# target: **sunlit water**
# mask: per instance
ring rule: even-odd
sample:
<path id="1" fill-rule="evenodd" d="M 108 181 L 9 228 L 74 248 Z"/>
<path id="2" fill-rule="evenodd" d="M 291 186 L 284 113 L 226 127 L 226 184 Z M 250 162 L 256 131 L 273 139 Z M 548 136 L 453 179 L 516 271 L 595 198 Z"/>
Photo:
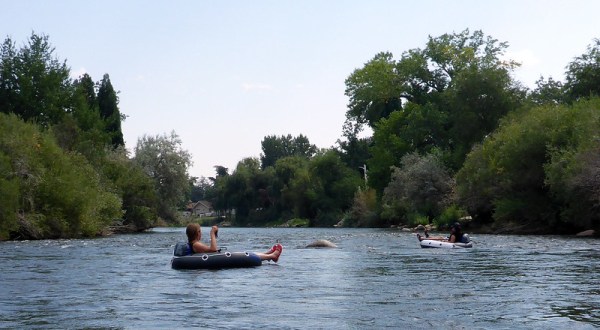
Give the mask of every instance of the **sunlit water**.
<path id="1" fill-rule="evenodd" d="M 140 329 L 223 328 L 230 329 L 261 328 L 272 329 L 389 328 L 550 329 L 592 329 L 600 327 L 600 240 L 547 237 L 472 235 L 476 244 L 473 249 L 449 250 L 420 248 L 414 235 L 397 230 L 361 229 L 267 229 L 221 228 L 219 243 L 230 251 L 266 251 L 277 239 L 285 246 L 279 264 L 265 262 L 261 267 L 245 269 L 177 271 L 170 268 L 173 243 L 185 240 L 184 228 L 156 229 L 146 234 L 122 235 L 98 239 L 0 242 L 0 328 L 131 328 Z M 315 239 L 327 239 L 339 245 L 338 249 L 307 249 L 303 247 Z"/>

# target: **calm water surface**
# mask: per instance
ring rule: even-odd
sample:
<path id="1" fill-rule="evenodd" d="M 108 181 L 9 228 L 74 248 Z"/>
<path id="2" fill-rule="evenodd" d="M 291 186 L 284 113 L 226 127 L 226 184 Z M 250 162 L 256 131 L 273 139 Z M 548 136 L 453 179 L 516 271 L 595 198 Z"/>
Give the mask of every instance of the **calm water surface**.
<path id="1" fill-rule="evenodd" d="M 475 248 L 460 250 L 420 249 L 414 235 L 396 230 L 362 229 L 271 229 L 221 228 L 219 243 L 230 251 L 266 251 L 277 239 L 285 246 L 279 264 L 265 262 L 261 267 L 247 269 L 178 271 L 169 268 L 174 242 L 185 240 L 184 228 L 160 228 L 147 233 L 86 240 L 55 240 L 0 243 L 0 328 L 103 328 L 168 329 L 198 328 L 249 329 L 253 328 L 284 329 L 446 328 L 495 329 L 600 329 L 600 240 L 571 238 L 474 235 Z M 339 249 L 304 249 L 305 245 L 317 239 L 328 239 L 337 244 Z"/>

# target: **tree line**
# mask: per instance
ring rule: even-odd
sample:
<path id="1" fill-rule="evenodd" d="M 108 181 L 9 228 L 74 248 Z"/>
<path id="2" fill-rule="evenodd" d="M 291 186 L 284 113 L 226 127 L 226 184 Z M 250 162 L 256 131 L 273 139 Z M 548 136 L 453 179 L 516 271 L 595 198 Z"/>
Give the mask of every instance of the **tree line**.
<path id="1" fill-rule="evenodd" d="M 68 65 L 56 57 L 47 37 L 33 33 L 26 44 L 18 49 L 9 37 L 1 46 L 0 84 L 0 239 L 53 238 L 97 235 L 106 232 L 143 230 L 161 224 L 180 223 L 180 214 L 189 200 L 207 200 L 236 225 L 270 225 L 303 218 L 312 226 L 336 225 L 370 227 L 427 223 L 445 224 L 470 216 L 474 222 L 497 231 L 533 227 L 535 232 L 568 233 L 588 228 L 600 229 L 600 111 L 600 41 L 594 40 L 586 52 L 567 65 L 565 82 L 540 77 L 533 90 L 525 87 L 511 76 L 518 63 L 503 58 L 508 45 L 478 31 L 465 31 L 428 38 L 425 47 L 406 51 L 397 59 L 390 52 L 379 53 L 347 77 L 345 84 L 349 102 L 342 136 L 332 148 L 319 149 L 305 136 L 266 136 L 261 142 L 262 154 L 241 160 L 233 170 L 215 165 L 215 177 L 189 177 L 192 156 L 180 147 L 182 143 L 176 133 L 140 137 L 131 156 L 125 149 L 120 123 L 127 118 L 119 111 L 119 99 L 107 73 L 97 83 L 87 74 L 71 80 Z M 374 132 L 370 138 L 358 137 L 366 126 Z"/>
<path id="2" fill-rule="evenodd" d="M 441 226 L 462 219 L 468 219 L 495 232 L 569 233 L 588 228 L 600 229 L 600 117 L 600 41 L 595 40 L 586 52 L 567 65 L 565 83 L 541 76 L 532 90 L 513 78 L 513 72 L 520 64 L 503 58 L 508 45 L 478 31 L 464 31 L 430 38 L 424 47 L 406 51 L 397 59 L 389 52 L 380 53 L 350 74 L 345 83 L 349 102 L 342 137 L 333 148 L 315 151 L 304 136 L 267 136 L 262 142 L 261 157 L 241 160 L 231 174 L 221 166 L 212 181 L 210 198 L 218 210 L 236 210 L 238 224 L 256 224 L 299 217 L 309 219 L 312 226 L 327 226 L 340 222 L 346 226 L 381 226 L 435 223 Z M 371 137 L 361 139 L 359 134 L 367 126 L 374 132 Z"/>
<path id="3" fill-rule="evenodd" d="M 47 36 L 32 33 L 26 44 L 19 49 L 11 38 L 6 38 L 0 49 L 0 229 L 0 239 L 29 239 L 92 236 L 115 231 L 141 231 L 159 223 L 176 221 L 178 204 L 189 195 L 187 168 L 191 165 L 191 158 L 181 147 L 181 143 L 176 134 L 143 137 L 139 139 L 132 158 L 125 149 L 121 123 L 126 117 L 120 112 L 118 94 L 113 87 L 108 73 L 95 83 L 87 73 L 74 80 L 70 78 L 71 71 L 65 62 L 57 58 Z"/>

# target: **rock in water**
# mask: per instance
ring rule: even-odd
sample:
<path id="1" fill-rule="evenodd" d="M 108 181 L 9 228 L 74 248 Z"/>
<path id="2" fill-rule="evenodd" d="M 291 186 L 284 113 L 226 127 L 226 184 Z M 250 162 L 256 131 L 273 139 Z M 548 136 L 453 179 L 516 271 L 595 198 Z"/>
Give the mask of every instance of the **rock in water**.
<path id="1" fill-rule="evenodd" d="M 337 248 L 337 245 L 327 240 L 319 239 L 307 245 L 306 248 Z"/>
<path id="2" fill-rule="evenodd" d="M 593 230 L 587 230 L 576 234 L 576 236 L 581 237 L 591 237 L 595 235 L 595 231 Z"/>

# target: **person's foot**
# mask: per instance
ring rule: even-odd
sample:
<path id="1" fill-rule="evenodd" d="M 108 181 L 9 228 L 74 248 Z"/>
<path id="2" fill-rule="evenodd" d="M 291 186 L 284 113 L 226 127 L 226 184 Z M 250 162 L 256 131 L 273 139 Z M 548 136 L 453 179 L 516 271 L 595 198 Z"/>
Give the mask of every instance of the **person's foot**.
<path id="1" fill-rule="evenodd" d="M 271 249 L 266 252 L 266 254 L 270 254 L 277 250 L 276 246 L 278 245 L 276 243 L 275 246 L 274 244 L 272 248 L 271 246 Z"/>
<path id="2" fill-rule="evenodd" d="M 272 252 L 274 253 L 278 252 L 276 256 L 272 259 L 274 262 L 278 262 L 280 256 L 282 252 L 283 248 L 281 244 L 278 243 L 273 246 L 274 251 Z"/>

